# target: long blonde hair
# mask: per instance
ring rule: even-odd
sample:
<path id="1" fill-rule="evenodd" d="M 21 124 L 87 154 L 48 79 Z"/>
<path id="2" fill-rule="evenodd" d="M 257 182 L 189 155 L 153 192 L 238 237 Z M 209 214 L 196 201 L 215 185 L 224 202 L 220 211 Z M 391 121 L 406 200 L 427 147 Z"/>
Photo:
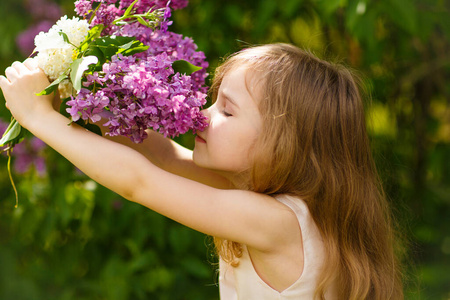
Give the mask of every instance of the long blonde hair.
<path id="1" fill-rule="evenodd" d="M 338 299 L 403 299 L 403 294 L 399 264 L 394 249 L 395 237 L 390 210 L 373 161 L 365 123 L 365 115 L 358 82 L 353 74 L 343 66 L 324 61 L 305 51 L 287 44 L 272 44 L 245 49 L 232 56 L 217 68 L 211 89 L 211 97 L 215 99 L 224 75 L 231 69 L 244 64 L 252 71 L 257 73 L 263 81 L 263 99 L 259 99 L 259 109 L 263 119 L 263 131 L 254 148 L 254 164 L 250 172 L 250 180 L 246 185 L 247 189 L 269 195 L 288 194 L 298 196 L 306 202 L 311 214 L 321 233 L 325 245 L 326 257 L 315 295 L 323 300 L 326 289 L 333 281 L 338 285 Z M 227 262 L 236 264 L 242 253 L 242 247 L 236 242 L 216 239 L 215 244 L 219 255 Z"/>

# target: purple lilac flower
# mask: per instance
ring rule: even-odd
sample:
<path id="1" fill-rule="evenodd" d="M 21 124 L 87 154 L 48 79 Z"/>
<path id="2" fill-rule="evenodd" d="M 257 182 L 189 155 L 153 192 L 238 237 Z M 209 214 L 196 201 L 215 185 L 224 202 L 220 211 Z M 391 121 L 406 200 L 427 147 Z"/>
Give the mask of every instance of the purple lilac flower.
<path id="1" fill-rule="evenodd" d="M 92 2 L 89 0 L 79 0 L 75 1 L 75 11 L 77 15 L 83 18 L 87 17 L 91 12 L 92 8 Z"/>
<path id="2" fill-rule="evenodd" d="M 169 26 L 172 25 L 173 22 L 169 20 L 171 16 L 171 10 L 169 6 L 169 5 L 165 8 L 164 12 L 163 17 L 160 23 L 160 29 L 162 32 L 166 32 L 167 31 Z M 169 2 L 168 5 L 170 2 L 169 0 Z"/>
<path id="3" fill-rule="evenodd" d="M 168 6 L 172 9 L 177 10 L 177 9 L 181 9 L 187 6 L 188 4 L 188 0 L 142 0 L 137 2 L 135 6 L 137 13 L 142 13 L 148 11 L 148 9 L 154 6 L 156 8 L 164 8 Z M 120 2 L 121 6 L 125 8 L 129 6 L 134 0 L 121 0 Z"/>
<path id="4" fill-rule="evenodd" d="M 119 8 L 123 11 L 127 9 L 131 5 L 134 0 L 76 0 L 75 3 L 75 11 L 79 16 L 84 17 L 88 15 L 92 12 L 93 3 L 98 3 L 105 6 L 113 5 Z M 134 7 L 137 13 L 143 13 L 147 12 L 151 7 L 156 9 L 169 7 L 175 10 L 185 8 L 188 4 L 188 0 L 141 0 L 136 3 Z"/>
<path id="5" fill-rule="evenodd" d="M 134 0 L 77 0 L 75 3 L 75 12 L 80 16 L 84 18 L 90 18 L 93 11 L 93 3 L 100 3 L 96 7 L 95 16 L 90 24 L 93 26 L 100 24 L 104 24 L 104 29 L 102 33 L 103 36 L 112 34 L 119 28 L 111 23 L 118 17 L 122 16 L 125 11 L 131 4 Z M 170 9 L 181 9 L 188 5 L 188 0 L 141 0 L 134 5 L 134 9 L 137 14 L 145 13 L 150 9 L 156 10 L 165 8 L 164 20 L 161 24 L 161 28 L 165 30 L 172 24 L 172 21 L 167 20 L 170 16 Z"/>
<path id="6" fill-rule="evenodd" d="M 104 64 L 102 72 L 97 72 L 87 77 L 79 94 L 67 102 L 67 111 L 75 122 L 81 118 L 95 123 L 103 117 L 109 120 L 105 125 L 109 127 L 109 136 L 122 135 L 130 137 L 134 142 L 140 142 L 147 137 L 145 130 L 149 128 L 171 137 L 193 130 L 203 130 L 206 126 L 206 119 L 200 112 L 201 106 L 205 104 L 207 87 L 205 85 L 207 63 L 203 52 L 199 51 L 193 40 L 167 30 L 171 23 L 169 19 L 171 14 L 170 8 L 177 9 L 187 5 L 187 1 L 143 0 L 136 3 L 134 8 L 137 13 L 146 13 L 150 7 L 165 9 L 161 26 L 156 31 L 137 22 L 121 26 L 112 25 L 113 19 L 120 17 L 133 0 L 110 1 L 96 0 L 79 0 L 75 2 L 76 13 L 85 18 L 91 17 L 93 2 L 100 2 L 91 26 L 102 23 L 105 27 L 101 35 L 131 36 L 136 38 L 149 47 L 147 51 L 128 57 L 120 55 L 113 57 L 111 62 Z M 189 75 L 174 74 L 172 63 L 177 60 L 185 60 L 203 69 Z"/>
<path id="7" fill-rule="evenodd" d="M 103 0 L 79 0 L 75 2 L 75 11 L 82 17 L 86 17 L 92 9 L 93 2 L 100 2 L 96 15 L 91 24 L 92 27 L 98 24 L 103 24 L 105 28 L 101 35 L 109 35 L 130 36 L 135 37 L 146 45 L 150 46 L 148 51 L 140 56 L 156 55 L 165 52 L 171 56 L 172 61 L 179 60 L 186 60 L 195 65 L 204 68 L 192 75 L 197 88 L 202 88 L 203 93 L 207 89 L 204 85 L 207 76 L 206 69 L 208 66 L 204 53 L 200 51 L 196 51 L 197 47 L 191 38 L 183 38 L 182 35 L 167 31 L 168 26 L 172 23 L 169 19 L 171 14 L 170 8 L 177 9 L 185 7 L 189 1 L 185 0 L 172 1 L 164 0 L 142 0 L 137 2 L 134 7 L 137 13 L 142 13 L 154 6 L 157 8 L 166 8 L 163 18 L 160 30 L 154 30 L 143 25 L 137 22 L 119 27 L 111 25 L 114 19 L 122 15 L 124 11 L 134 0 L 122 0 L 118 2 L 114 0 L 105 1 Z M 119 8 L 115 7 L 119 4 Z"/>
<path id="8" fill-rule="evenodd" d="M 138 23 L 125 25 L 120 28 L 119 35 L 126 36 L 133 36 L 149 47 L 148 51 L 137 54 L 137 57 L 143 58 L 150 56 L 158 55 L 162 53 L 166 53 L 171 61 L 181 60 L 185 60 L 197 66 L 202 67 L 202 69 L 191 74 L 191 77 L 193 81 L 193 88 L 204 93 L 209 89 L 205 86 L 205 80 L 208 75 L 206 70 L 209 64 L 206 60 L 205 54 L 201 51 L 197 51 L 197 46 L 192 39 L 169 31 L 157 30 L 155 31 L 150 28 L 143 26 Z"/>
<path id="9" fill-rule="evenodd" d="M 119 28 L 111 23 L 119 16 L 123 14 L 124 10 L 122 10 L 111 4 L 112 5 L 106 5 L 102 3 L 98 8 L 96 12 L 96 14 L 91 23 L 91 26 L 96 26 L 94 25 L 102 24 L 104 25 L 104 29 L 102 33 L 103 36 L 108 35 L 112 35 L 114 31 L 115 31 Z"/>
<path id="10" fill-rule="evenodd" d="M 14 159 L 13 167 L 16 172 L 20 174 L 26 173 L 33 166 L 40 176 L 44 176 L 46 172 L 46 164 L 45 159 L 42 154 L 43 150 L 46 148 L 46 144 L 38 138 L 34 137 L 28 140 L 28 139 L 21 143 L 15 145 L 11 155 L 15 158 Z M 0 133 L 3 134 L 6 130 L 8 126 L 6 123 L 0 120 Z"/>
<path id="11" fill-rule="evenodd" d="M 112 24 L 115 19 L 123 14 L 125 10 L 120 8 L 116 6 L 116 0 L 76 0 L 75 3 L 75 12 L 81 17 L 86 19 L 90 19 L 94 10 L 95 12 L 95 16 L 90 23 L 92 27 L 99 24 L 104 24 L 104 29 L 101 35 L 111 35 L 113 31 L 117 30 L 117 27 Z M 93 9 L 94 3 L 99 3 L 95 5 L 95 9 Z"/>
<path id="12" fill-rule="evenodd" d="M 205 94 L 193 88 L 193 83 L 190 76 L 175 74 L 171 66 L 172 62 L 166 53 L 150 56 L 145 59 L 139 59 L 133 56 L 125 57 L 121 55 L 113 56 L 112 61 L 103 66 L 103 79 L 99 79 L 99 75 L 88 77 L 84 85 L 91 88 L 95 83 L 101 82 L 105 84 L 97 90 L 82 89 L 78 95 L 67 102 L 69 112 L 74 120 L 82 119 L 94 122 L 98 121 L 102 112 L 106 107 L 109 111 L 108 122 L 104 125 L 110 127 L 108 134 L 112 136 L 121 135 L 127 136 L 137 143 L 142 142 L 147 136 L 145 130 L 149 128 L 171 137 L 186 133 L 189 130 L 203 130 L 206 125 L 206 119 L 200 112 L 200 107 L 205 104 L 207 98 Z"/>

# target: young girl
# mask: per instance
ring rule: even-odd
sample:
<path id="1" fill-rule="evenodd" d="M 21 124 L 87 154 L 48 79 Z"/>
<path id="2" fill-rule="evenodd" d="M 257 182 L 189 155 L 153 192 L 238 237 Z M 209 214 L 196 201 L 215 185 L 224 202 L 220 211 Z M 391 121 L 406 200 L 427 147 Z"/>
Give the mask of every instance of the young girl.
<path id="1" fill-rule="evenodd" d="M 223 300 L 244 299 L 402 299 L 402 291 L 398 266 L 393 249 L 393 233 L 387 204 L 374 167 L 365 126 L 364 112 L 357 84 L 348 69 L 321 60 L 291 45 L 275 44 L 246 49 L 229 58 L 216 72 L 211 90 L 214 104 L 202 112 L 208 117 L 209 127 L 195 137 L 195 148 L 192 152 L 153 132 L 144 143 L 135 145 L 123 138 L 105 139 L 78 127 L 53 109 L 51 96 L 34 96 L 50 83 L 32 60 L 13 63 L 0 78 L 0 84 L 8 107 L 19 123 L 63 155 L 90 177 L 129 200 L 134 201 L 192 228 L 214 237 L 220 260 L 220 295 Z"/>

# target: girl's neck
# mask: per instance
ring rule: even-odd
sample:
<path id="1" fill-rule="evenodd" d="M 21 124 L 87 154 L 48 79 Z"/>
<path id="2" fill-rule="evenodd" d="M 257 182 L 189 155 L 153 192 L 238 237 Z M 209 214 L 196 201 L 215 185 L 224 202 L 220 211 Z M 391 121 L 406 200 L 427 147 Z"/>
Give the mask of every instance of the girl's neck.
<path id="1" fill-rule="evenodd" d="M 211 170 L 218 174 L 222 176 L 228 180 L 230 184 L 230 189 L 240 189 L 245 190 L 248 185 L 249 179 L 249 173 L 248 171 L 238 172 L 239 173 L 220 170 Z"/>

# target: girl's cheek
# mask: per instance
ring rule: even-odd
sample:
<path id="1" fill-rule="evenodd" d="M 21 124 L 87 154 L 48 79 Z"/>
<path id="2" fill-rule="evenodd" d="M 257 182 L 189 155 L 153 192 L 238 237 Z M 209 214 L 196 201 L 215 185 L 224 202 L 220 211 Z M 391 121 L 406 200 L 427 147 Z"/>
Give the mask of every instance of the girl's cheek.
<path id="1" fill-rule="evenodd" d="M 222 121 L 221 118 L 220 113 L 215 110 L 213 111 L 211 111 L 209 118 L 209 127 L 214 127 L 220 125 Z"/>

